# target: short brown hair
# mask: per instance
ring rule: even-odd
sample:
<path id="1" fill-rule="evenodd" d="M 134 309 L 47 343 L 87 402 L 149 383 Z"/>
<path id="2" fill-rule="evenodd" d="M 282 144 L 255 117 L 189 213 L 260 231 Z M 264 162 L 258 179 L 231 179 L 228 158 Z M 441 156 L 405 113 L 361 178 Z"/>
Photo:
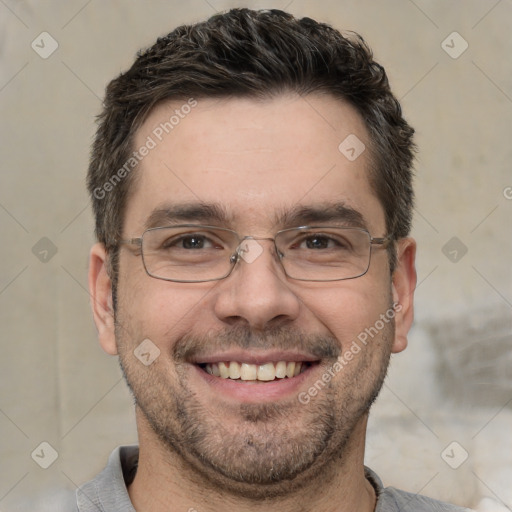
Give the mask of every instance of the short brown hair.
<path id="1" fill-rule="evenodd" d="M 242 97 L 267 98 L 290 92 L 299 94 L 326 93 L 348 102 L 357 109 L 366 125 L 371 140 L 372 167 L 370 171 L 371 184 L 385 211 L 387 232 L 396 239 L 407 236 L 410 232 L 413 205 L 412 166 L 414 155 L 413 130 L 403 117 L 399 103 L 391 92 L 386 74 L 382 66 L 375 62 L 370 49 L 359 35 L 352 33 L 346 37 L 331 27 L 308 18 L 298 19 L 280 10 L 255 11 L 243 8 L 231 10 L 194 25 L 178 27 L 147 50 L 140 52 L 130 69 L 113 80 L 107 87 L 103 110 L 98 119 L 99 124 L 93 146 L 87 181 L 94 211 L 97 237 L 106 247 L 112 261 L 113 279 L 117 277 L 117 254 L 126 203 L 135 173 L 120 171 L 130 158 L 135 133 L 153 108 L 163 100 L 214 97 Z M 395 265 L 391 250 L 391 268 Z"/>

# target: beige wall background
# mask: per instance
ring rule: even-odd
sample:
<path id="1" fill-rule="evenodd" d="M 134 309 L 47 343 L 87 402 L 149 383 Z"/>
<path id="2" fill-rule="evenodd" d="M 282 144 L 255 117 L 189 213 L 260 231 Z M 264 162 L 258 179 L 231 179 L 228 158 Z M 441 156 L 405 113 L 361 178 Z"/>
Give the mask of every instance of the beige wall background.
<path id="1" fill-rule="evenodd" d="M 0 208 L 0 324 L 2 328 L 0 367 L 0 511 L 46 509 L 40 496 L 74 488 L 100 471 L 114 446 L 136 442 L 132 402 L 115 360 L 104 354 L 98 346 L 89 307 L 86 279 L 88 249 L 93 241 L 91 215 L 84 180 L 96 114 L 107 82 L 130 65 L 137 50 L 180 24 L 194 22 L 231 7 L 284 8 L 299 16 L 310 16 L 362 34 L 386 68 L 409 121 L 416 127 L 420 152 L 417 165 L 417 206 L 413 233 L 419 244 L 418 263 L 417 315 L 408 350 L 393 359 L 389 376 L 370 421 L 366 462 L 380 474 L 386 484 L 486 511 L 510 510 L 512 506 L 512 133 L 512 2 L 508 0 L 383 0 L 262 1 L 192 0 L 188 1 L 96 0 L 0 0 L 0 107 L 1 111 Z"/>

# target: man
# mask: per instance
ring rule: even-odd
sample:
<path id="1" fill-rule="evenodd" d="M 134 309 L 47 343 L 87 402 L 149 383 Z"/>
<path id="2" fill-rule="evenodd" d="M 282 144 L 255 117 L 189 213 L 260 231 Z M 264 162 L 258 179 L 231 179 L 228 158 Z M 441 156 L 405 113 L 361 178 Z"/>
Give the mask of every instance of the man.
<path id="1" fill-rule="evenodd" d="M 131 69 L 109 84 L 87 178 L 96 220 L 98 243 L 91 249 L 89 279 L 93 311 L 103 349 L 117 356 L 135 399 L 139 446 L 115 449 L 104 472 L 77 491 L 78 511 L 209 511 L 228 510 L 381 511 L 461 510 L 454 506 L 382 486 L 379 477 L 363 465 L 367 414 L 382 385 L 391 354 L 405 349 L 413 315 L 415 241 L 411 239 L 413 130 L 402 117 L 399 104 L 390 92 L 386 75 L 360 37 L 345 38 L 336 30 L 307 18 L 298 20 L 283 12 L 236 9 L 197 25 L 180 27 L 140 54 Z"/>

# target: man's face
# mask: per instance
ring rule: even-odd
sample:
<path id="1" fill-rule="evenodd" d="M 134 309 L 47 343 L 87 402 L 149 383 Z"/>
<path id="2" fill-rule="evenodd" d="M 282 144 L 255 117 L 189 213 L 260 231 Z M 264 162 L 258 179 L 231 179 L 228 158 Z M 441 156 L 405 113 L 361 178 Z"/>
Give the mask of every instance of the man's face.
<path id="1" fill-rule="evenodd" d="M 391 280 L 387 250 L 373 246 L 369 271 L 359 278 L 332 282 L 306 282 L 286 278 L 271 241 L 258 241 L 263 251 L 254 258 L 241 259 L 227 279 L 202 283 L 176 283 L 148 277 L 136 247 L 121 247 L 114 349 L 112 332 L 101 336 L 104 347 L 113 354 L 117 349 L 125 375 L 137 401 L 139 429 L 154 436 L 180 464 L 235 492 L 253 496 L 277 494 L 304 481 L 335 460 L 348 456 L 351 444 L 363 441 L 368 408 L 381 387 L 391 352 L 401 350 L 406 345 L 395 336 L 394 321 L 388 321 L 364 344 L 356 340 L 359 334 L 372 327 L 400 296 Z M 157 106 L 136 135 L 135 148 L 141 147 L 149 135 L 158 143 L 140 163 L 125 214 L 123 238 L 140 237 L 148 223 L 162 225 L 185 223 L 221 226 L 245 235 L 270 238 L 282 229 L 309 224 L 352 226 L 357 216 L 374 238 L 386 236 L 384 210 L 369 186 L 369 150 L 350 160 L 337 147 L 351 133 L 370 147 L 364 124 L 353 108 L 328 96 L 284 96 L 262 102 L 246 99 L 202 100 L 159 142 L 153 131 L 183 105 L 180 101 Z M 246 363 L 247 376 L 262 364 L 302 363 L 299 375 L 266 381 L 223 378 L 207 372 L 219 364 Z M 147 367 L 133 353 L 148 338 L 161 352 Z M 336 372 L 332 370 L 334 363 L 357 341 L 360 350 Z M 317 394 L 307 391 L 317 383 Z M 298 399 L 308 393 L 309 401 Z"/>

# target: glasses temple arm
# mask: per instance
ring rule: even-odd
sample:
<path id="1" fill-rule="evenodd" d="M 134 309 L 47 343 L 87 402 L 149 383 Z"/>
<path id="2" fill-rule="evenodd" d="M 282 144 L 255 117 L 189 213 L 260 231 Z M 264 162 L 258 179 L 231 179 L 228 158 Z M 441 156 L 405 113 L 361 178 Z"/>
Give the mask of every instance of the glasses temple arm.
<path id="1" fill-rule="evenodd" d="M 382 245 L 386 245 L 393 240 L 392 236 L 390 234 L 389 236 L 381 238 L 376 238 L 372 237 L 370 242 L 371 244 Z"/>
<path id="2" fill-rule="evenodd" d="M 140 237 L 136 238 L 133 238 L 129 239 L 119 240 L 118 243 L 121 244 L 136 245 L 141 246 L 142 244 L 142 238 Z"/>

